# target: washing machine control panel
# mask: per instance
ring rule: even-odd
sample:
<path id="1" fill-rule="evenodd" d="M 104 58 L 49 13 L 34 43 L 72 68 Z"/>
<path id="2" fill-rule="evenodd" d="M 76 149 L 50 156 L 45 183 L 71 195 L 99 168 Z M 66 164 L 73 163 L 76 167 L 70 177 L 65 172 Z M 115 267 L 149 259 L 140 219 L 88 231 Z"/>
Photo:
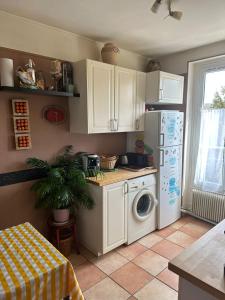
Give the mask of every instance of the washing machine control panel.
<path id="1" fill-rule="evenodd" d="M 133 190 L 140 189 L 144 187 L 149 187 L 147 186 L 155 185 L 156 183 L 156 178 L 155 174 L 150 174 L 150 175 L 138 177 L 134 179 L 128 180 L 128 184 L 129 190 Z"/>

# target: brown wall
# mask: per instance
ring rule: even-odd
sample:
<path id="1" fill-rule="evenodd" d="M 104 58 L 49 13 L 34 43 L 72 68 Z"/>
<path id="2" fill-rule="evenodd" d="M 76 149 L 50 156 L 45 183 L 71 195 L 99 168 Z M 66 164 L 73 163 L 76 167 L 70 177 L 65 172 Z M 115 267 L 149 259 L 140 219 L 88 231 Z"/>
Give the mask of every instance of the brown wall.
<path id="1" fill-rule="evenodd" d="M 25 160 L 29 157 L 34 156 L 47 160 L 51 159 L 66 145 L 72 144 L 75 151 L 88 151 L 98 153 L 112 153 L 119 154 L 124 152 L 126 147 L 126 133 L 83 135 L 69 133 L 68 110 L 68 98 L 56 97 L 0 92 L 0 173 L 10 172 L 26 168 Z M 34 202 L 34 196 L 29 190 L 31 182 L 0 187 L 0 229 L 2 229 L 23 222 L 28 221 L 41 230 L 43 230 L 46 221 L 44 213 L 33 208 Z M 12 114 L 11 99 L 22 98 L 29 100 L 32 144 L 32 149 L 28 150 L 16 151 L 13 130 Z M 44 70 L 47 76 L 49 65 L 49 59 L 44 57 L 22 53 L 17 51 L 0 48 L 0 57 L 8 57 L 14 59 L 15 66 L 26 63 L 28 57 L 33 58 L 36 64 L 36 69 Z M 64 124 L 58 125 L 54 125 L 49 123 L 42 118 L 42 110 L 47 105 L 60 105 L 67 111 L 67 120 Z"/>

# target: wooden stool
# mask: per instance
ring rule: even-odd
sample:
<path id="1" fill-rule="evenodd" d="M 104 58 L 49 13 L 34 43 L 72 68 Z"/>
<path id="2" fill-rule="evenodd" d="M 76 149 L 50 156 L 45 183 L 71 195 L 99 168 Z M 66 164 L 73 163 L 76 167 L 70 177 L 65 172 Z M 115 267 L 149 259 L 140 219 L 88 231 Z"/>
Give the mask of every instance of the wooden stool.
<path id="1" fill-rule="evenodd" d="M 68 232 L 66 238 L 73 237 L 75 243 L 75 247 L 77 254 L 80 254 L 79 246 L 78 241 L 77 234 L 77 230 L 75 220 L 76 219 L 72 216 L 70 216 L 70 218 L 67 222 L 61 223 L 55 222 L 51 216 L 48 220 L 48 226 L 50 235 L 50 239 L 53 244 L 55 239 L 56 241 L 56 246 L 58 250 L 60 247 L 60 242 L 63 241 L 63 236 L 65 240 L 65 234 L 66 230 Z"/>

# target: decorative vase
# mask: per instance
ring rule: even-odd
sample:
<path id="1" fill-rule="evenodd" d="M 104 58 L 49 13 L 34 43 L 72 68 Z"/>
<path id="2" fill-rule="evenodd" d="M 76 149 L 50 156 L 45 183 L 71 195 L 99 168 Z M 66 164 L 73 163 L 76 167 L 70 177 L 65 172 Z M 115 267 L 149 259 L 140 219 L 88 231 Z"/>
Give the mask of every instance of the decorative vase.
<path id="1" fill-rule="evenodd" d="M 117 65 L 117 61 L 118 55 L 120 51 L 119 48 L 112 43 L 106 43 L 102 49 L 101 51 L 102 61 L 105 63 L 116 65 Z"/>
<path id="2" fill-rule="evenodd" d="M 148 63 L 146 70 L 147 72 L 151 72 L 160 70 L 161 69 L 161 65 L 159 61 L 154 60 L 150 60 Z"/>
<path id="3" fill-rule="evenodd" d="M 69 213 L 70 215 L 69 209 L 53 209 L 53 215 L 55 222 L 61 223 L 65 222 L 69 220 Z"/>
<path id="4" fill-rule="evenodd" d="M 8 58 L 0 58 L 0 78 L 1 86 L 6 86 L 13 87 L 14 85 L 14 81 L 13 64 L 13 60 Z"/>

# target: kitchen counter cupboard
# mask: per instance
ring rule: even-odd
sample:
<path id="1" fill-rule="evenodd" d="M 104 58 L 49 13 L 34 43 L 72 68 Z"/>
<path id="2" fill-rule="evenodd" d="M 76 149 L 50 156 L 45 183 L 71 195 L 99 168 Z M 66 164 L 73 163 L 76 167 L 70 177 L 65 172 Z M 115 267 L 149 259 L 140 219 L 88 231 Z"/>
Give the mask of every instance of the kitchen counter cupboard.
<path id="1" fill-rule="evenodd" d="M 70 132 L 87 134 L 96 133 L 121 132 L 140 131 L 144 130 L 145 97 L 146 85 L 146 73 L 137 71 L 87 59 L 74 63 L 74 80 L 76 87 L 80 94 L 80 98 L 75 99 L 71 97 L 69 101 L 70 113 Z"/>
<path id="2" fill-rule="evenodd" d="M 78 216 L 78 222 L 79 238 L 82 245 L 83 245 L 97 256 L 104 254 L 117 247 L 127 242 L 127 185 L 126 181 L 123 181 L 104 186 L 99 186 L 89 183 L 89 191 L 95 202 L 95 207 L 91 210 L 81 209 Z"/>

